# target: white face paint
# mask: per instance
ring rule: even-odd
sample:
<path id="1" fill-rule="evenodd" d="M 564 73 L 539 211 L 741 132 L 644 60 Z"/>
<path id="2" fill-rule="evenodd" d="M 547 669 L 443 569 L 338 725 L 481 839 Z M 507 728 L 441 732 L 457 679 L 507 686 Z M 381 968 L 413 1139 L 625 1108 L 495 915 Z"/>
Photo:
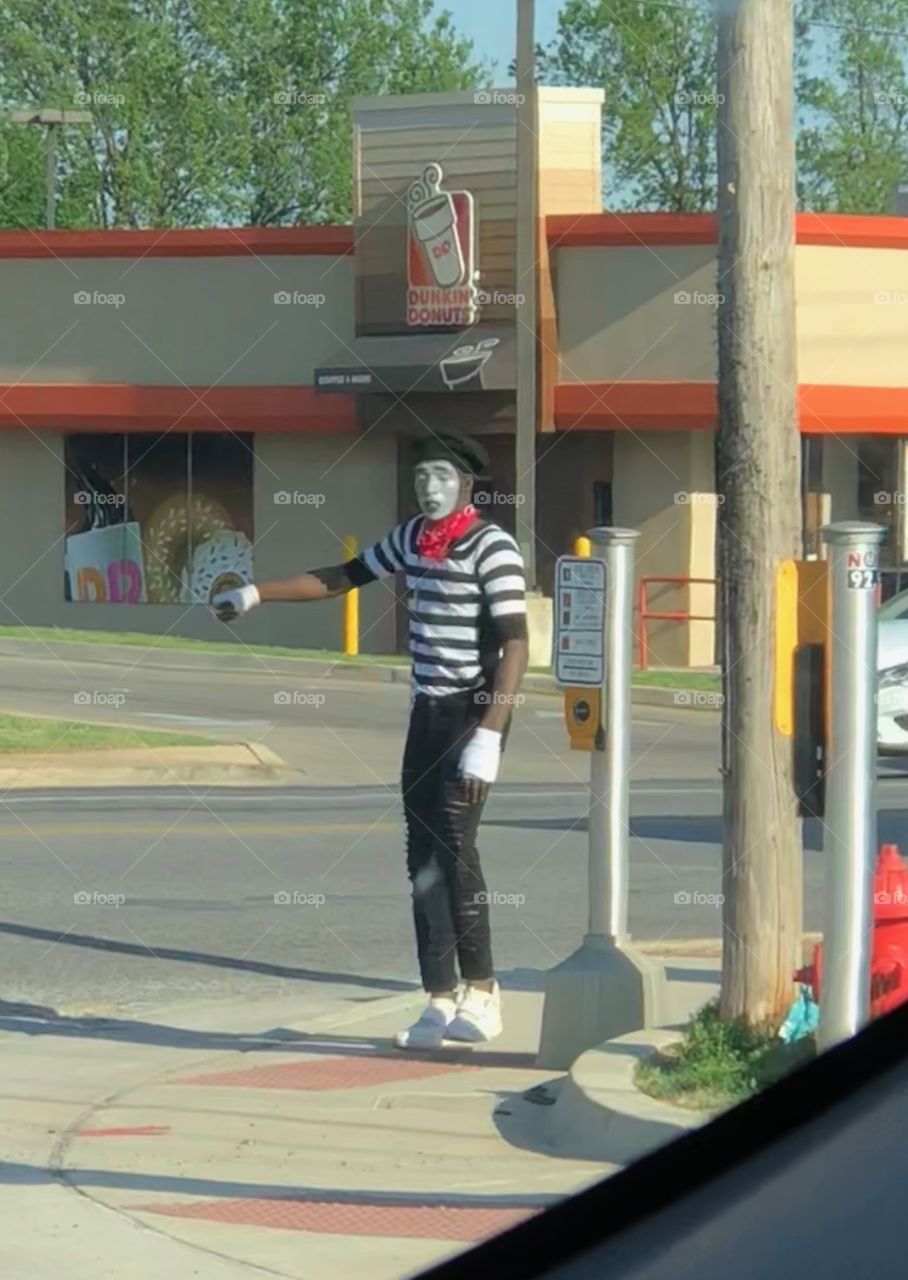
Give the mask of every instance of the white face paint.
<path id="1" fill-rule="evenodd" d="M 417 464 L 414 473 L 414 482 L 416 495 L 420 511 L 430 520 L 440 520 L 452 514 L 460 505 L 462 476 L 451 462 L 439 460 Z"/>

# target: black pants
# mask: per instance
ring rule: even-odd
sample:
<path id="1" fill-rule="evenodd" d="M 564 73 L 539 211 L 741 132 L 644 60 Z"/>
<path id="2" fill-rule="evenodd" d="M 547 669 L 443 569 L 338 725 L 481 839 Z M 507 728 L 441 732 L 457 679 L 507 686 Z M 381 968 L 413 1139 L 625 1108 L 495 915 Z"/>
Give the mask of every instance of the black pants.
<path id="1" fill-rule="evenodd" d="M 457 769 L 460 757 L 485 708 L 473 692 L 436 699 L 418 695 L 413 706 L 403 762 L 402 789 L 407 831 L 407 869 L 410 876 L 419 966 L 424 988 L 430 993 L 455 989 L 459 975 L 468 982 L 491 979 L 493 972 L 487 892 L 475 843 L 484 803 L 471 804 L 463 794 Z"/>

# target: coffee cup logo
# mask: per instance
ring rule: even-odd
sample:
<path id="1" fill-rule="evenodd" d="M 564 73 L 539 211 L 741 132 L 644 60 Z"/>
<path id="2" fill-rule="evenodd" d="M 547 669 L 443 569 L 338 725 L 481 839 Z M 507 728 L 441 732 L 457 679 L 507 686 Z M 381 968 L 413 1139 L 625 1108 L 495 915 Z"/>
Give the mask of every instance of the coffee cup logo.
<path id="1" fill-rule="evenodd" d="M 473 345 L 465 345 L 457 348 L 439 362 L 442 378 L 446 386 L 451 389 L 480 376 L 483 367 L 491 357 L 500 340 L 496 338 L 486 338 Z"/>
<path id="2" fill-rule="evenodd" d="M 465 264 L 456 228 L 457 216 L 451 194 L 434 189 L 425 181 L 414 183 L 410 190 L 411 202 L 411 223 L 414 234 L 422 249 L 426 265 L 437 285 L 448 289 L 464 282 Z M 426 175 L 440 170 L 437 165 L 426 170 Z M 426 198 L 420 198 L 424 190 L 428 193 Z"/>
<path id="3" fill-rule="evenodd" d="M 406 199 L 409 221 L 407 323 L 412 326 L 461 327 L 472 324 L 476 318 L 477 300 L 474 265 L 475 222 L 472 196 L 467 191 L 447 191 L 442 189 L 443 170 L 439 164 L 430 164 L 408 190 Z"/>

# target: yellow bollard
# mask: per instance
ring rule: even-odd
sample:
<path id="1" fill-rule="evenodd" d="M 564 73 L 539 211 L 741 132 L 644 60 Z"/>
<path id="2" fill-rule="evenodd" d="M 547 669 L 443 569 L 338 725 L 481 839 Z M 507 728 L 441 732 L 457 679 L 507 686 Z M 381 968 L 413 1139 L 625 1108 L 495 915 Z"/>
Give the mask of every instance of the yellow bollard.
<path id="1" fill-rule="evenodd" d="M 356 656 L 359 652 L 359 589 L 353 589 L 344 595 L 343 643 L 345 655 Z M 354 536 L 350 535 L 344 539 L 344 562 L 354 558 L 357 554 L 357 541 Z"/>
<path id="2" fill-rule="evenodd" d="M 580 536 L 575 541 L 573 554 L 578 557 L 587 558 L 591 558 L 591 542 L 589 538 L 585 536 Z"/>

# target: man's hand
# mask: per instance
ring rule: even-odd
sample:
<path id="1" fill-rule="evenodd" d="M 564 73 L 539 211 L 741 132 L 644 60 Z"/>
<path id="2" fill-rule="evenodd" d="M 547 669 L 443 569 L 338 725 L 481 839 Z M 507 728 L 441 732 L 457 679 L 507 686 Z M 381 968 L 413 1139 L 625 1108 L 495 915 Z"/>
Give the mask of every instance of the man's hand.
<path id="1" fill-rule="evenodd" d="M 243 616 L 262 601 L 259 592 L 254 584 L 248 584 L 239 588 L 235 588 L 220 592 L 212 598 L 211 605 L 219 620 L 223 622 L 231 622 Z"/>
<path id="2" fill-rule="evenodd" d="M 459 764 L 462 785 L 470 802 L 475 803 L 485 799 L 490 785 L 496 781 L 501 757 L 501 733 L 486 728 L 479 727 L 474 732 L 463 751 Z"/>

